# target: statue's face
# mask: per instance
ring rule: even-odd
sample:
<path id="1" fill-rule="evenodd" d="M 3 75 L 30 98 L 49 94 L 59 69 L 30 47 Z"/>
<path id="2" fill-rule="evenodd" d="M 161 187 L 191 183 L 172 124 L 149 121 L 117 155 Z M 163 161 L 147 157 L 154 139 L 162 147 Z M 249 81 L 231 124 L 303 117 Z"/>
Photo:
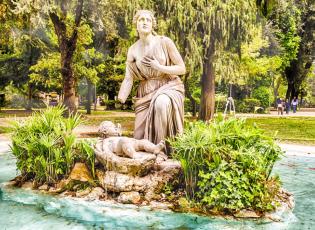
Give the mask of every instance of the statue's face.
<path id="1" fill-rule="evenodd" d="M 145 33 L 145 34 L 153 32 L 152 31 L 153 23 L 152 18 L 149 13 L 141 13 L 137 20 L 137 31 L 140 33 Z"/>
<path id="2" fill-rule="evenodd" d="M 108 127 L 106 131 L 107 132 L 103 132 L 108 136 L 121 136 L 122 133 L 121 132 L 120 128 L 113 126 L 112 127 Z"/>
<path id="3" fill-rule="evenodd" d="M 103 137 L 107 137 L 120 136 L 122 135 L 121 127 L 120 124 L 117 124 L 117 126 L 113 125 L 115 124 L 109 121 L 105 121 L 103 122 L 102 122 L 99 128 L 99 132 Z"/>

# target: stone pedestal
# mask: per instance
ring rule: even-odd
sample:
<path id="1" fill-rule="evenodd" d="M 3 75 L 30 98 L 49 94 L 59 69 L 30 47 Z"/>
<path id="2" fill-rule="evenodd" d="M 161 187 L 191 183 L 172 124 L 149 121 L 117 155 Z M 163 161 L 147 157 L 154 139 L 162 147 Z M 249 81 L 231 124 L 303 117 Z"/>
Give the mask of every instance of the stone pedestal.
<path id="1" fill-rule="evenodd" d="M 159 196 L 158 195 L 166 184 L 172 181 L 178 174 L 181 168 L 181 166 L 179 162 L 169 159 L 164 159 L 168 157 L 162 153 L 157 156 L 154 154 L 141 151 L 136 152 L 132 158 L 117 155 L 104 145 L 104 139 L 100 139 L 96 145 L 95 152 L 97 160 L 104 166 L 104 170 L 97 170 L 96 174 L 101 185 L 104 190 L 119 193 L 117 201 L 123 203 L 138 203 L 143 199 L 149 201 Z"/>

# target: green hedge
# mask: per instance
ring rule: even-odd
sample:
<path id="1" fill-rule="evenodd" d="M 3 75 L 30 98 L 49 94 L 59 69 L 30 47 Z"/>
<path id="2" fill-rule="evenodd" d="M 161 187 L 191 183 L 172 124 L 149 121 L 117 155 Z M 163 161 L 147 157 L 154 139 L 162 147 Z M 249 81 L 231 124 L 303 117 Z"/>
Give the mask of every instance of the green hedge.
<path id="1" fill-rule="evenodd" d="M 259 100 L 257 99 L 250 98 L 250 99 L 239 100 L 235 101 L 236 111 L 242 113 L 254 113 L 255 111 L 255 107 L 261 107 L 261 104 Z"/>
<path id="2" fill-rule="evenodd" d="M 270 101 L 272 101 L 272 96 L 270 91 L 268 87 L 265 87 L 261 86 L 253 91 L 252 96 L 253 98 L 257 99 L 260 103 L 261 106 L 266 109 L 267 108 L 270 106 Z"/>

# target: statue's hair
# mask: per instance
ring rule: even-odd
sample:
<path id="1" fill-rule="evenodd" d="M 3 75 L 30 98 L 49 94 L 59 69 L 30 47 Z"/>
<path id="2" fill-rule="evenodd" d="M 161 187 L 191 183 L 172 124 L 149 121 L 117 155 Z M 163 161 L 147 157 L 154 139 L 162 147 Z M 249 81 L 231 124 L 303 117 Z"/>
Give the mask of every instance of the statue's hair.
<path id="1" fill-rule="evenodd" d="M 117 127 L 113 122 L 109 121 L 103 121 L 100 125 L 98 131 L 101 136 L 101 137 L 106 138 L 110 136 L 121 136 L 121 126 L 118 122 Z M 109 128 L 115 128 L 115 132 L 113 133 L 111 129 Z"/>
<path id="2" fill-rule="evenodd" d="M 152 20 L 152 25 L 153 29 L 155 29 L 157 25 L 157 22 L 153 12 L 149 10 L 137 10 L 137 11 L 133 18 L 133 22 L 136 26 L 137 22 L 137 21 L 141 14 L 144 13 L 149 14 Z"/>

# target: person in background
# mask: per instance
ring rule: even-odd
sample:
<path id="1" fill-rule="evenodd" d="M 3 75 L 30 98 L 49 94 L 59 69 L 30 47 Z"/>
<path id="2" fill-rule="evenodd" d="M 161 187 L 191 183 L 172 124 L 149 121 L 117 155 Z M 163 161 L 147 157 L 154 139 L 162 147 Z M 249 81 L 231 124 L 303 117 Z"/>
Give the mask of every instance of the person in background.
<path id="1" fill-rule="evenodd" d="M 286 99 L 285 104 L 286 114 L 289 114 L 290 108 L 291 110 L 291 105 L 289 99 Z"/>
<path id="2" fill-rule="evenodd" d="M 294 97 L 291 103 L 293 109 L 293 113 L 296 113 L 297 108 L 298 104 L 298 99 L 295 97 Z"/>
<path id="3" fill-rule="evenodd" d="M 280 115 L 280 112 L 282 116 L 283 114 L 283 103 L 281 98 L 278 98 L 277 101 L 277 107 L 278 115 Z"/>

